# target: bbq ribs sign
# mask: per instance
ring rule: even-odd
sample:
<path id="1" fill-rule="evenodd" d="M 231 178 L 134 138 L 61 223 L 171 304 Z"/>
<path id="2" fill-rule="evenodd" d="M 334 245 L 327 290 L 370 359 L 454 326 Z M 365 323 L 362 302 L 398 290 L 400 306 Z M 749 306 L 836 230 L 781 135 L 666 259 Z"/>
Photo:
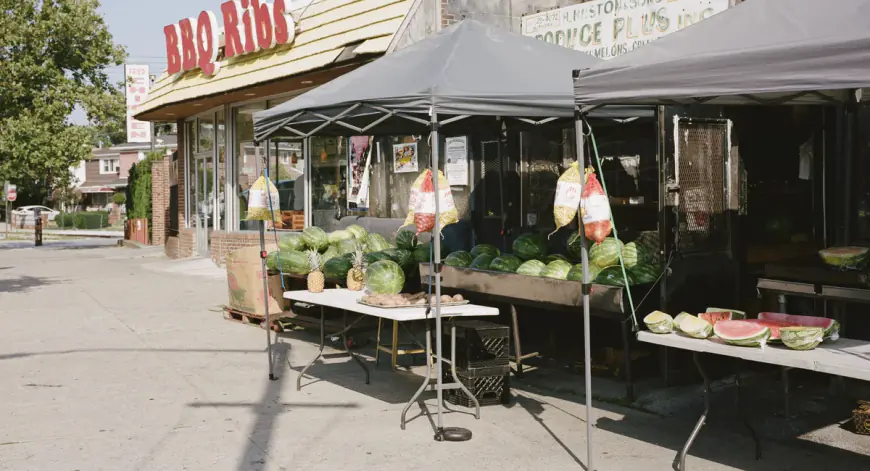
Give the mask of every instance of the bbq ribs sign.
<path id="1" fill-rule="evenodd" d="M 187 18 L 164 28 L 167 57 L 167 73 L 175 74 L 199 68 L 206 76 L 214 76 L 219 70 L 218 54 L 222 35 L 225 47 L 224 58 L 231 58 L 292 43 L 295 36 L 295 22 L 287 9 L 290 0 L 276 0 L 272 3 L 256 0 L 231 0 L 222 4 L 220 9 L 224 27 L 219 26 L 215 13 L 208 11 L 202 11 L 197 18 Z"/>

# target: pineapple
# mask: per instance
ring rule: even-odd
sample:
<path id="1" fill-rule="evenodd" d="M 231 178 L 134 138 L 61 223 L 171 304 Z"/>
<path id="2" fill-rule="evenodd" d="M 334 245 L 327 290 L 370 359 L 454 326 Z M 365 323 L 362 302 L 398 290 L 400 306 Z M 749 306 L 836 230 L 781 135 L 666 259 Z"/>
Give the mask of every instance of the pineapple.
<path id="1" fill-rule="evenodd" d="M 352 264 L 353 268 L 347 272 L 347 286 L 350 291 L 360 291 L 363 289 L 364 281 L 364 254 L 361 246 L 358 243 L 355 250 L 353 253 Z"/>
<path id="2" fill-rule="evenodd" d="M 307 283 L 308 291 L 314 293 L 321 293 L 324 291 L 325 283 L 325 278 L 323 273 L 321 270 L 321 257 L 317 250 L 311 250 L 308 252 L 310 267 L 310 271 L 307 278 Z"/>

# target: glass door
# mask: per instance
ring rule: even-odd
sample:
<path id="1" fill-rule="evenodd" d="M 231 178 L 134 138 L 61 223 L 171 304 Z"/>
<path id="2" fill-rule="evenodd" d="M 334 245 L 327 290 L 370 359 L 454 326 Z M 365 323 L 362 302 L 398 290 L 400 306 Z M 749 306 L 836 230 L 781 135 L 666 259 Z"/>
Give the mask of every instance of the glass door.
<path id="1" fill-rule="evenodd" d="M 198 255 L 205 257 L 209 256 L 209 234 L 214 228 L 216 207 L 215 202 L 216 198 L 214 146 L 215 131 L 214 126 L 214 121 L 210 119 L 198 119 L 198 126 L 199 130 L 197 147 L 198 151 L 195 155 L 195 208 L 194 215 L 196 223 L 196 250 Z"/>

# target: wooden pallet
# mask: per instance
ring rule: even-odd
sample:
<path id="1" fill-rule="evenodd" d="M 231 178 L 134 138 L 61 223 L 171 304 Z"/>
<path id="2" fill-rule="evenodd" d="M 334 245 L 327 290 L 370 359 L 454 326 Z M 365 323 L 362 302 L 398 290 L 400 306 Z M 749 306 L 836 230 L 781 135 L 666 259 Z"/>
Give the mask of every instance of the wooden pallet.
<path id="1" fill-rule="evenodd" d="M 255 325 L 265 329 L 265 316 L 248 313 L 225 307 L 223 311 L 223 317 L 228 320 L 249 325 Z M 293 326 L 289 319 L 281 317 L 283 318 L 273 318 L 271 322 L 271 329 L 276 332 L 283 332 L 287 330 L 292 330 Z"/>

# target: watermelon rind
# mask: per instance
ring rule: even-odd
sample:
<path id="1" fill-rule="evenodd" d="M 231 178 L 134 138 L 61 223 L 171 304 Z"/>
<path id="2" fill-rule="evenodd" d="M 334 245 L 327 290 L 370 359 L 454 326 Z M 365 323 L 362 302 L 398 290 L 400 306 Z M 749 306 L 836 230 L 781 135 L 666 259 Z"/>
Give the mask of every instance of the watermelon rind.
<path id="1" fill-rule="evenodd" d="M 813 316 L 793 315 L 781 313 L 762 312 L 757 316 L 761 320 L 770 320 L 790 323 L 797 326 L 812 327 L 820 327 L 824 329 L 824 334 L 825 340 L 835 341 L 839 339 L 839 322 L 834 319 L 822 317 Z"/>
<path id="2" fill-rule="evenodd" d="M 393 247 L 384 237 L 379 234 L 373 233 L 366 235 L 365 242 L 367 249 L 371 252 L 379 252 Z"/>
<path id="3" fill-rule="evenodd" d="M 543 261 L 546 265 L 554 261 L 559 260 L 570 262 L 570 259 L 564 255 L 560 254 L 551 254 L 539 260 Z"/>
<path id="4" fill-rule="evenodd" d="M 832 247 L 820 250 L 818 253 L 824 263 L 830 266 L 841 269 L 861 269 L 866 265 L 868 258 L 868 253 L 870 249 L 863 247 L 845 246 L 847 247 Z"/>
<path id="5" fill-rule="evenodd" d="M 728 309 L 712 307 L 708 307 L 705 312 L 709 313 L 714 312 L 728 312 L 732 314 L 732 320 L 739 320 L 746 319 L 746 312 L 732 309 Z"/>
<path id="6" fill-rule="evenodd" d="M 281 251 L 288 250 L 301 251 L 305 251 L 305 243 L 303 239 L 301 233 L 287 233 L 282 235 L 278 242 L 278 246 Z"/>
<path id="7" fill-rule="evenodd" d="M 540 259 L 546 257 L 548 253 L 546 241 L 542 235 L 529 233 L 520 235 L 512 244 L 513 253 L 518 257 L 524 261 L 535 259 Z"/>
<path id="8" fill-rule="evenodd" d="M 690 315 L 682 318 L 678 326 L 679 330 L 688 336 L 699 339 L 708 339 L 712 334 L 714 326 L 705 320 L 698 317 Z"/>
<path id="9" fill-rule="evenodd" d="M 355 239 L 352 233 L 346 230 L 337 230 L 328 234 L 327 238 L 330 245 L 336 245 L 340 242 L 344 240 Z"/>
<path id="10" fill-rule="evenodd" d="M 582 263 L 578 264 L 575 264 L 568 273 L 567 280 L 583 282 L 583 267 Z M 594 265 L 589 263 L 589 279 L 594 282 L 602 269 Z"/>
<path id="11" fill-rule="evenodd" d="M 667 334 L 673 332 L 674 326 L 673 319 L 669 314 L 659 311 L 655 311 L 645 316 L 643 321 L 649 330 L 650 331 L 657 334 Z"/>
<path id="12" fill-rule="evenodd" d="M 501 253 L 497 248 L 489 244 L 480 244 L 473 247 L 470 253 L 475 258 L 479 256 L 484 254 L 492 256 L 494 258 L 500 255 Z"/>
<path id="13" fill-rule="evenodd" d="M 640 264 L 648 263 L 652 258 L 647 254 L 647 249 L 643 245 L 639 245 L 635 242 L 631 242 L 626 244 L 623 250 L 623 258 L 626 268 L 632 268 Z"/>
<path id="14" fill-rule="evenodd" d="M 516 256 L 509 254 L 504 254 L 495 258 L 491 261 L 489 269 L 495 271 L 509 273 L 515 273 L 522 263 L 522 261 Z"/>
<path id="15" fill-rule="evenodd" d="M 620 241 L 612 237 L 609 237 L 600 243 L 592 245 L 589 249 L 589 258 L 590 262 L 602 268 L 610 267 L 618 264 L 620 250 L 624 248 L 624 244 Z"/>
<path id="16" fill-rule="evenodd" d="M 307 248 L 321 252 L 325 251 L 329 245 L 328 237 L 325 231 L 318 227 L 312 226 L 303 230 L 302 234 L 302 238 Z"/>
<path id="17" fill-rule="evenodd" d="M 656 282 L 659 278 L 661 271 L 659 267 L 644 263 L 642 264 L 638 264 L 628 270 L 630 274 L 638 285 L 652 283 Z M 627 268 L 628 264 L 626 264 Z"/>
<path id="18" fill-rule="evenodd" d="M 413 250 L 417 246 L 418 242 L 417 235 L 416 237 L 415 233 L 409 230 L 402 229 L 398 231 L 395 238 L 396 246 L 401 249 L 409 250 Z"/>
<path id="19" fill-rule="evenodd" d="M 541 277 L 542 271 L 546 268 L 546 264 L 544 262 L 537 260 L 531 260 L 523 263 L 516 271 L 517 274 L 528 276 Z"/>
<path id="20" fill-rule="evenodd" d="M 677 315 L 674 319 L 674 326 L 675 330 L 680 331 L 680 325 L 683 320 L 687 317 L 694 317 L 693 315 L 687 312 L 681 312 L 681 313 Z"/>
<path id="21" fill-rule="evenodd" d="M 556 260 L 548 264 L 541 274 L 544 277 L 554 279 L 567 280 L 568 274 L 572 268 L 572 266 L 570 262 L 560 260 Z"/>
<path id="22" fill-rule="evenodd" d="M 781 341 L 789 348 L 795 350 L 811 350 L 817 347 L 824 339 L 824 330 L 819 327 L 784 327 L 780 329 Z"/>
<path id="23" fill-rule="evenodd" d="M 745 347 L 760 347 L 765 346 L 770 335 L 770 328 L 756 324 L 749 323 L 741 320 L 719 321 L 713 328 L 714 334 L 729 345 Z M 736 324 L 742 326 L 753 326 L 752 334 L 747 336 L 737 337 L 729 334 L 728 329 Z"/>
<path id="24" fill-rule="evenodd" d="M 594 281 L 598 284 L 611 286 L 624 287 L 626 284 L 626 278 L 623 274 L 621 266 L 613 266 L 602 269 Z M 626 274 L 628 278 L 628 284 L 630 286 L 635 284 L 632 273 L 626 269 Z"/>
<path id="25" fill-rule="evenodd" d="M 469 267 L 476 270 L 489 270 L 491 263 L 495 257 L 489 254 L 482 254 L 475 257 Z"/>
<path id="26" fill-rule="evenodd" d="M 353 235 L 356 240 L 364 241 L 368 233 L 361 225 L 353 224 L 348 226 L 345 230 L 349 232 Z"/>
<path id="27" fill-rule="evenodd" d="M 473 260 L 473 258 L 469 252 L 463 251 L 458 251 L 450 254 L 444 259 L 444 264 L 448 266 L 463 268 L 465 268 L 469 266 Z"/>
<path id="28" fill-rule="evenodd" d="M 366 269 L 364 277 L 367 290 L 374 294 L 397 294 L 401 292 L 404 286 L 405 280 L 405 276 L 401 267 L 396 263 L 391 260 L 382 260 L 371 264 Z"/>
<path id="29" fill-rule="evenodd" d="M 352 262 L 342 257 L 335 257 L 325 263 L 322 270 L 325 277 L 332 280 L 346 280 L 347 274 L 353 267 Z"/>

